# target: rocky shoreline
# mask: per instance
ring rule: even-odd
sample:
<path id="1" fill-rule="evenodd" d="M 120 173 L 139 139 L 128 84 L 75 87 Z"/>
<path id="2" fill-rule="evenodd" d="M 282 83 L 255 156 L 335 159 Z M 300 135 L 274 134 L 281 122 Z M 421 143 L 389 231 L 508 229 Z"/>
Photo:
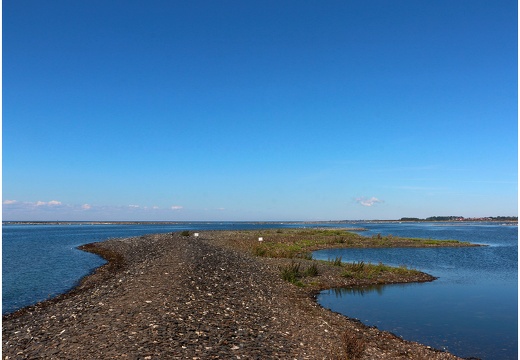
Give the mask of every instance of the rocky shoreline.
<path id="1" fill-rule="evenodd" d="M 316 292 L 327 287 L 361 285 L 394 282 L 430 281 L 435 278 L 422 273 L 414 277 L 389 276 L 371 280 L 350 279 L 340 276 L 336 267 L 318 263 L 318 275 L 302 288 L 281 279 L 280 268 L 294 260 L 289 259 L 258 257 L 246 250 L 248 244 L 257 241 L 254 233 L 244 237 L 244 232 L 220 231 L 203 231 L 197 238 L 176 233 L 150 235 L 124 239 L 115 239 L 88 245 L 83 248 L 105 257 L 109 262 L 84 279 L 78 287 L 69 293 L 21 310 L 3 317 L 3 359 L 272 359 L 460 359 L 455 356 L 396 336 L 320 307 L 315 300 Z M 310 266 L 311 260 L 300 259 L 301 266 Z"/>

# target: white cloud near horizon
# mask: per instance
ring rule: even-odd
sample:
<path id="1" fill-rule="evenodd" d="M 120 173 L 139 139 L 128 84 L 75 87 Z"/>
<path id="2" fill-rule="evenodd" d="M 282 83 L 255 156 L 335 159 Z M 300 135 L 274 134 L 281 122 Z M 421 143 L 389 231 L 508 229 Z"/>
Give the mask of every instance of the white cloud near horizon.
<path id="1" fill-rule="evenodd" d="M 55 200 L 52 200 L 47 202 L 42 201 L 38 201 L 34 204 L 37 206 L 58 206 L 63 204 L 59 201 Z"/>
<path id="2" fill-rule="evenodd" d="M 46 201 L 36 201 L 34 202 L 22 201 L 11 199 L 4 199 L 2 205 L 7 209 L 18 209 L 22 210 L 24 209 L 28 210 L 32 209 L 35 210 L 38 208 L 55 208 L 59 207 L 79 210 L 105 210 L 110 209 L 116 211 L 124 210 L 124 208 L 134 210 L 159 210 L 162 208 L 156 205 L 150 207 L 146 206 L 143 207 L 139 205 L 133 204 L 122 206 L 98 206 L 85 203 L 81 205 L 77 204 L 64 204 L 60 201 L 56 200 Z M 172 210 L 181 210 L 185 207 L 178 205 L 174 205 L 169 208 Z"/>
<path id="3" fill-rule="evenodd" d="M 374 205 L 379 203 L 383 203 L 384 201 L 379 199 L 375 197 L 368 198 L 364 197 L 359 197 L 355 199 L 356 201 L 357 202 L 363 206 L 368 207 L 370 207 Z"/>
<path id="4" fill-rule="evenodd" d="M 152 204 L 127 203 L 119 204 L 106 204 L 86 203 L 90 199 L 85 199 L 81 202 L 75 203 L 55 199 L 48 201 L 44 197 L 44 201 L 27 201 L 13 197 L 8 197 L 3 200 L 3 220 L 8 221 L 123 221 L 192 221 L 200 220 L 217 221 L 229 221 L 240 212 L 236 209 L 218 205 L 205 208 L 196 208 L 180 203 Z M 374 199 L 367 198 L 366 201 L 374 201 Z M 368 209 L 373 211 L 374 207 Z"/>
<path id="5" fill-rule="evenodd" d="M 104 220 L 112 220 L 114 221 L 125 220 L 190 220 L 179 217 L 186 216 L 186 210 L 183 206 L 177 205 L 162 207 L 156 205 L 152 206 L 143 206 L 134 204 L 126 205 L 98 205 L 86 203 L 80 204 L 67 204 L 57 200 L 45 201 L 36 201 L 32 202 L 8 199 L 2 201 L 3 213 L 3 219 L 7 221 L 54 221 L 57 219 L 65 221 Z"/>

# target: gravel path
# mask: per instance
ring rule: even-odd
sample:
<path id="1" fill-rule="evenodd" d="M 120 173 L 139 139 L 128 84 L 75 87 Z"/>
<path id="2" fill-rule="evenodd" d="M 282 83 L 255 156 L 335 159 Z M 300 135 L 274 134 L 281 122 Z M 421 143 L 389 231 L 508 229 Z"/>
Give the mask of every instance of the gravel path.
<path id="1" fill-rule="evenodd" d="M 86 278 L 79 287 L 71 293 L 3 317 L 3 359 L 278 359 L 458 359 L 452 355 L 434 350 L 419 344 L 406 341 L 320 307 L 308 291 L 281 280 L 277 262 L 269 259 L 258 258 L 222 245 L 217 232 L 202 233 L 199 239 L 173 234 L 152 235 L 126 239 L 115 239 L 93 245 L 96 251 L 112 261 L 94 274 Z"/>

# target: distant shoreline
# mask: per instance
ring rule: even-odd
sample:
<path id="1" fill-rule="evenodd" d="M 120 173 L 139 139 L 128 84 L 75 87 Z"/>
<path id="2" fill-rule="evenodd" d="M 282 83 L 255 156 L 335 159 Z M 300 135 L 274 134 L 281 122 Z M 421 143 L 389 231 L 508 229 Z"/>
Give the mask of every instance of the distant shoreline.
<path id="1" fill-rule="evenodd" d="M 518 224 L 518 220 L 482 219 L 447 220 L 420 220 L 346 220 L 314 221 L 58 221 L 2 221 L 2 225 L 166 225 L 189 224 L 232 223 L 275 224 L 346 224 L 369 223 L 458 223 L 501 223 L 509 225 Z"/>

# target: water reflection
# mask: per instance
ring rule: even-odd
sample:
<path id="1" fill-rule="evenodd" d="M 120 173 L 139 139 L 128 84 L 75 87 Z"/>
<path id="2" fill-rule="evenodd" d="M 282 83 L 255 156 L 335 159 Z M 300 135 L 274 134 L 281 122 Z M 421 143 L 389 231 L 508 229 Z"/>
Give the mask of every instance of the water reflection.
<path id="1" fill-rule="evenodd" d="M 323 293 L 327 293 L 329 295 L 334 294 L 337 298 L 341 298 L 344 296 L 355 295 L 364 296 L 370 293 L 375 292 L 379 295 L 383 295 L 384 290 L 386 285 L 377 284 L 375 285 L 370 285 L 359 287 L 339 288 L 335 288 L 323 291 Z"/>

